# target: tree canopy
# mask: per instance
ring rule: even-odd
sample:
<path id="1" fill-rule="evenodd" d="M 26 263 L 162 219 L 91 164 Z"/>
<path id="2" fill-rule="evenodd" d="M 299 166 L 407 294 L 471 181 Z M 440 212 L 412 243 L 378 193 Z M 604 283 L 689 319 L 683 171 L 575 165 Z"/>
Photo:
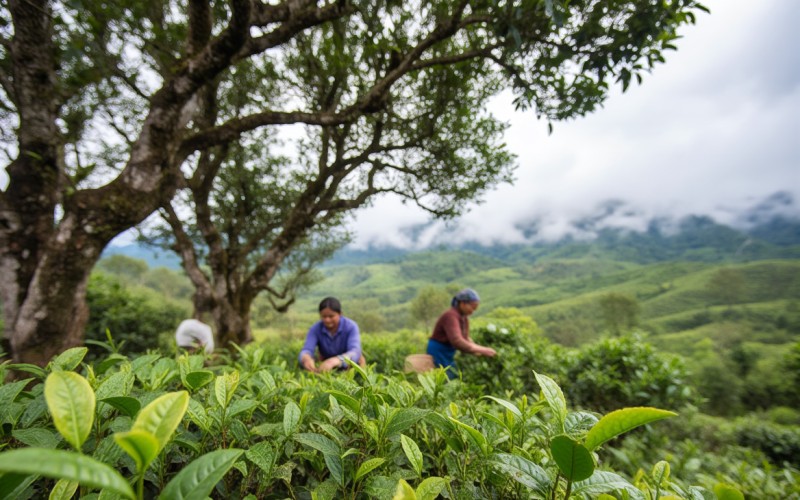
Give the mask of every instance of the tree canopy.
<path id="1" fill-rule="evenodd" d="M 0 197 L 0 262 L 6 335 L 16 359 L 43 363 L 55 352 L 80 341 L 87 315 L 85 292 L 90 269 L 110 240 L 168 204 L 183 186 L 210 190 L 223 164 L 235 153 L 281 125 L 304 124 L 312 128 L 297 150 L 314 152 L 280 170 L 280 180 L 294 179 L 298 194 L 274 231 L 274 238 L 248 281 L 254 287 L 268 282 L 296 245 L 310 236 L 312 229 L 384 192 L 397 193 L 441 216 L 456 215 L 467 201 L 499 182 L 509 181 L 513 159 L 502 146 L 502 125 L 484 110 L 487 99 L 503 89 L 513 89 L 516 105 L 555 121 L 591 112 L 604 100 L 613 81 L 625 87 L 658 64 L 677 37 L 676 29 L 704 8 L 695 1 L 601 0 L 438 1 L 346 0 L 327 1 L 289 0 L 272 4 L 256 0 L 187 1 L 11 0 L 0 8 L 0 130 L 9 183 Z"/>

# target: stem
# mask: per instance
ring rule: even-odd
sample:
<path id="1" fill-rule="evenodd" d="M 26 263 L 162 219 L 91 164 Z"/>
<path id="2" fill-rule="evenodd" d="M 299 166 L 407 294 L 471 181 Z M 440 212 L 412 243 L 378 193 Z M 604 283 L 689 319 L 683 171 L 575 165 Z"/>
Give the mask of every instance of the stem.
<path id="1" fill-rule="evenodd" d="M 143 490 L 144 476 L 144 471 L 142 471 L 139 475 L 137 479 L 137 494 L 138 500 L 144 500 Z"/>
<path id="2" fill-rule="evenodd" d="M 564 500 L 568 500 L 571 494 L 571 490 L 572 482 L 569 478 L 567 481 L 567 486 L 565 495 Z"/>

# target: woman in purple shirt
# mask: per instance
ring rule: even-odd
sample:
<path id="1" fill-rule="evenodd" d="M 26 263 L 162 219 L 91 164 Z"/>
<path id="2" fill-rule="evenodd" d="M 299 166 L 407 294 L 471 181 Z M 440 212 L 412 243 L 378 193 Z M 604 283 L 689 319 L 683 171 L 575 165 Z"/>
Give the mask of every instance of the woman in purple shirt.
<path id="1" fill-rule="evenodd" d="M 326 297 L 319 305 L 320 321 L 314 324 L 309 330 L 304 344 L 298 358 L 300 365 L 305 369 L 311 372 L 325 372 L 335 369 L 344 369 L 349 367 L 345 359 L 347 358 L 365 367 L 365 361 L 362 355 L 359 329 L 355 321 L 341 315 L 341 304 L 336 298 Z M 315 356 L 315 351 L 319 349 L 319 357 Z M 315 363 L 317 358 L 320 360 L 319 364 Z"/>

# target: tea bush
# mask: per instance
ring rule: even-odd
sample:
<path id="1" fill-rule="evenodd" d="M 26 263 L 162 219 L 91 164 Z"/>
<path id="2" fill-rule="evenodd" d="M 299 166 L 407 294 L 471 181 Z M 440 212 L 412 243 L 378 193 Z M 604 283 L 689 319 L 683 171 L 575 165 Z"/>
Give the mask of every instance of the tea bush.
<path id="1" fill-rule="evenodd" d="M 153 354 L 130 358 L 116 354 L 92 363 L 84 363 L 86 348 L 69 349 L 43 368 L 27 365 L 0 364 L 0 372 L 15 369 L 29 378 L 0 385 L 0 492 L 3 498 L 115 498 L 214 498 L 235 499 L 274 498 L 448 498 L 452 499 L 539 498 L 594 498 L 607 493 L 634 499 L 672 495 L 695 499 L 713 499 L 711 490 L 670 476 L 668 464 L 660 462 L 630 480 L 603 466 L 614 438 L 631 429 L 674 416 L 670 411 L 644 407 L 623 409 L 604 415 L 572 410 L 555 380 L 540 373 L 530 373 L 540 391 L 506 398 L 495 395 L 469 397 L 460 381 L 449 381 L 441 369 L 407 378 L 355 367 L 343 373 L 313 375 L 287 368 L 287 363 L 258 346 L 238 350 L 237 357 L 223 356 L 211 367 L 198 355 L 174 358 Z M 736 491 L 732 485 L 716 484 L 712 487 Z"/>
<path id="2" fill-rule="evenodd" d="M 576 405 L 600 411 L 609 411 L 622 407 L 650 404 L 662 407 L 679 408 L 696 401 L 696 396 L 686 381 L 688 375 L 686 367 L 680 359 L 674 356 L 663 356 L 653 351 L 652 347 L 636 335 L 617 338 L 609 338 L 583 347 L 568 364 L 564 378 L 565 391 Z"/>

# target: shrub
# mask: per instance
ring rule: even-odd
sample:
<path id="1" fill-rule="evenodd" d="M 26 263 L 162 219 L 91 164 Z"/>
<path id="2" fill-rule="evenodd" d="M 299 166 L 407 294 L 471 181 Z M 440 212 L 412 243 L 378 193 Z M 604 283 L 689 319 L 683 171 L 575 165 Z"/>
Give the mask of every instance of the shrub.
<path id="1" fill-rule="evenodd" d="M 122 350 L 128 353 L 140 353 L 159 347 L 159 335 L 173 332 L 181 320 L 188 317 L 189 312 L 187 308 L 169 301 L 145 289 L 127 288 L 114 278 L 102 273 L 93 273 L 89 282 L 87 294 L 90 316 L 86 330 L 86 340 L 107 341 L 106 330 L 109 330 L 118 345 L 125 341 Z M 102 351 L 95 346 L 89 351 L 93 356 Z"/>
<path id="2" fill-rule="evenodd" d="M 687 370 L 678 357 L 660 355 L 654 352 L 651 346 L 645 343 L 637 336 L 627 336 L 622 338 L 605 339 L 581 349 L 567 367 L 564 381 L 565 391 L 573 404 L 603 411 L 608 411 L 623 407 L 650 404 L 673 409 L 679 408 L 695 400 L 694 392 L 686 382 Z"/>

